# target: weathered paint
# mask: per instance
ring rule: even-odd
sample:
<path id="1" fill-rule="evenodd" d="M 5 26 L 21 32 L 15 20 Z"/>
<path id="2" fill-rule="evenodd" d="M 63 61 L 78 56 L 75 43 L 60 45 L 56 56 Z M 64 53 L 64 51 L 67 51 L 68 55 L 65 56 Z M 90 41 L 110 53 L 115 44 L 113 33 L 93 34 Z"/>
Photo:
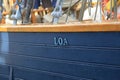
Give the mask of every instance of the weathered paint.
<path id="1" fill-rule="evenodd" d="M 53 33 L 43 33 L 45 32 L 34 33 L 30 32 L 26 33 L 15 33 L 9 32 L 11 33 L 4 33 L 6 36 L 3 36 L 5 40 L 8 35 L 7 45 L 8 47 L 8 55 L 7 53 L 1 50 L 5 50 L 7 49 L 2 49 L 2 47 L 0 47 L 0 56 L 5 59 L 5 64 L 0 63 L 0 80 L 8 80 L 10 75 L 10 65 L 13 69 L 13 78 L 16 80 L 119 80 L 120 78 L 120 32 L 87 32 L 81 33 L 83 32 L 65 33 L 59 33 L 61 32 Z M 55 45 L 55 38 L 62 40 L 62 42 L 63 42 L 65 38 L 67 41 L 67 45 Z M 2 37 L 0 40 L 0 46 L 4 45 L 3 44 Z M 3 33 L 1 33 L 0 34 L 1 37 Z"/>

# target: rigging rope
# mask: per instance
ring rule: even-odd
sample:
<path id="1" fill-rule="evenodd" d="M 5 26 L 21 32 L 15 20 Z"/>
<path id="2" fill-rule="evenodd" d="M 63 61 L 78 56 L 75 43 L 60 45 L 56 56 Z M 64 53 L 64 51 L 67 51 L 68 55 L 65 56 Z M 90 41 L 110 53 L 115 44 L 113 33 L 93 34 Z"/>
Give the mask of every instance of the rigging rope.
<path id="1" fill-rule="evenodd" d="M 28 24 L 29 23 L 29 19 L 31 12 L 32 7 L 33 9 L 34 0 L 27 0 L 26 3 L 26 7 L 25 16 L 24 17 L 23 24 Z"/>
<path id="2" fill-rule="evenodd" d="M 13 12 L 13 15 L 12 13 L 11 17 L 13 20 L 13 24 L 16 25 L 17 24 L 17 20 L 22 19 L 22 11 L 25 6 L 24 5 L 25 1 L 23 0 L 20 2 L 17 0 L 16 1 L 13 7 L 14 7 Z M 15 6 L 18 5 L 18 9 L 16 11 Z M 17 13 L 14 14 L 15 11 Z"/>
<path id="3" fill-rule="evenodd" d="M 1 0 L 0 1 L 0 21 L 2 18 L 3 6 L 2 5 L 3 1 Z"/>
<path id="4" fill-rule="evenodd" d="M 59 19 L 62 15 L 62 8 L 63 0 L 57 0 L 56 5 L 56 6 L 51 14 L 53 17 L 53 23 L 56 24 L 58 23 Z"/>

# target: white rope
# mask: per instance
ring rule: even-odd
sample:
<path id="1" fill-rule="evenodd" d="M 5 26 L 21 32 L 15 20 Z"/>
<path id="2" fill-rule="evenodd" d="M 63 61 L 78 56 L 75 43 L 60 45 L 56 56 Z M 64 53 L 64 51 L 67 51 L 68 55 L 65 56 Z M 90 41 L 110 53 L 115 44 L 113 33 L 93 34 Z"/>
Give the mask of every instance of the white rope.
<path id="1" fill-rule="evenodd" d="M 2 12 L 0 10 L 0 22 L 2 19 Z"/>
<path id="2" fill-rule="evenodd" d="M 24 0 L 21 1 L 21 3 L 17 0 L 16 1 L 14 5 L 14 9 L 17 4 L 19 8 L 16 10 L 16 14 L 13 13 L 11 16 L 11 17 L 13 20 L 13 24 L 16 25 L 17 24 L 17 20 L 23 19 L 22 18 L 22 11 L 24 7 Z"/>
<path id="3" fill-rule="evenodd" d="M 56 5 L 56 6 L 51 14 L 53 17 L 53 23 L 56 24 L 58 23 L 59 19 L 62 15 L 62 6 L 63 0 L 57 0 Z"/>
<path id="4" fill-rule="evenodd" d="M 3 11 L 2 0 L 0 0 L 0 21 L 2 18 L 2 13 Z"/>

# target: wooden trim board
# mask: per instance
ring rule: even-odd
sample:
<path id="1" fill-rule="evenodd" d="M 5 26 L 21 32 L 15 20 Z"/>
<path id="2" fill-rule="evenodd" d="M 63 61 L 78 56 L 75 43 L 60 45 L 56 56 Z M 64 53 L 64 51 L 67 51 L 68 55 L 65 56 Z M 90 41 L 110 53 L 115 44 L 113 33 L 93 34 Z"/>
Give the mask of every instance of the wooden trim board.
<path id="1" fill-rule="evenodd" d="M 73 23 L 61 24 L 55 24 L 57 25 L 49 24 L 39 24 L 23 25 L 15 25 L 17 26 L 13 25 L 15 26 L 11 25 L 0 25 L 0 32 L 108 32 L 112 31 L 117 32 L 115 31 L 119 32 L 118 31 L 120 32 L 120 22 L 116 22 L 102 23 L 85 23 L 75 22 L 71 22 Z"/>

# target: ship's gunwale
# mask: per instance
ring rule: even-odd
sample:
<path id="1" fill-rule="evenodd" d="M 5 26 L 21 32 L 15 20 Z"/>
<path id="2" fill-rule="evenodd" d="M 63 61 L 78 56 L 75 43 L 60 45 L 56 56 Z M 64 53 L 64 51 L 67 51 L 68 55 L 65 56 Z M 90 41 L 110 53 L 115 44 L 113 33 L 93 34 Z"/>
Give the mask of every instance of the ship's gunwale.
<path id="1" fill-rule="evenodd" d="M 65 24 L 61 23 L 62 24 L 39 24 L 23 25 L 0 25 L 0 32 L 112 32 L 110 31 L 115 32 L 120 32 L 120 22 L 118 21 L 116 22 L 99 22 L 101 23 L 93 22 L 92 23 L 86 22 L 81 22 L 83 23 L 79 22 L 73 22 L 69 23 L 71 22 Z"/>

